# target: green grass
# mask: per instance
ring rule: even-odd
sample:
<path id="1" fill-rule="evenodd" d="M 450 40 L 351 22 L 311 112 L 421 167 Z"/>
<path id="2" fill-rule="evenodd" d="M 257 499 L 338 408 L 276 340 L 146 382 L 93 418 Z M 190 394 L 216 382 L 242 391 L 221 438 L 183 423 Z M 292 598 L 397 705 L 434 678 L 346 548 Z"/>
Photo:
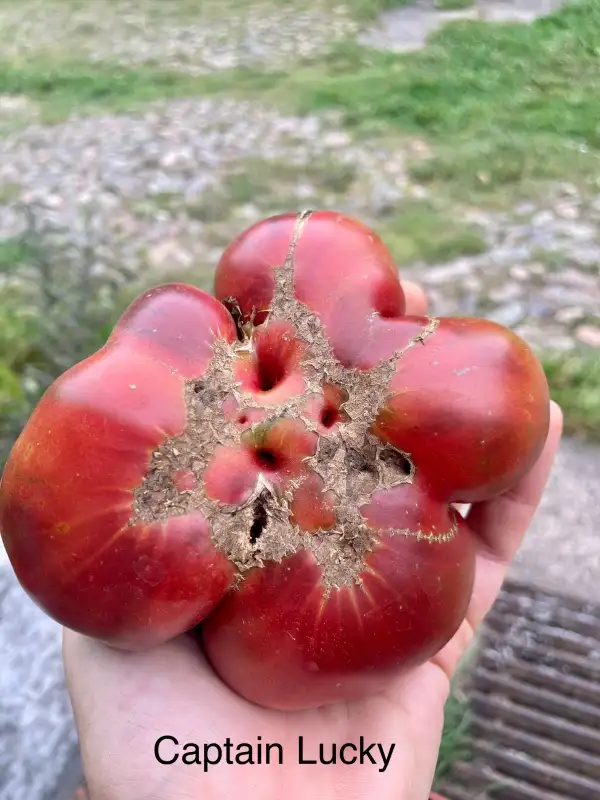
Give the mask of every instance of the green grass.
<path id="1" fill-rule="evenodd" d="M 542 358 L 552 397 L 561 406 L 565 417 L 565 433 L 600 442 L 600 359 L 597 353 L 577 353 L 549 354 Z"/>
<path id="2" fill-rule="evenodd" d="M 248 158 L 241 161 L 224 177 L 222 189 L 230 205 L 242 205 L 248 203 L 257 203 L 262 206 L 272 205 L 273 201 L 279 202 L 289 200 L 294 206 L 293 192 L 299 183 L 307 183 L 314 187 L 316 194 L 330 193 L 343 195 L 352 186 L 357 176 L 357 170 L 354 164 L 342 161 L 332 156 L 314 156 L 308 163 L 295 163 L 281 159 Z"/>
<path id="3" fill-rule="evenodd" d="M 452 11 L 465 9 L 474 6 L 476 0 L 435 0 L 435 8 L 441 11 Z"/>
<path id="4" fill-rule="evenodd" d="M 0 204 L 7 204 L 17 199 L 22 188 L 16 183 L 8 182 L 9 183 L 0 184 Z"/>
<path id="5" fill-rule="evenodd" d="M 461 22 L 448 25 L 431 38 L 429 46 L 419 53 L 393 54 L 346 44 L 335 47 L 326 61 L 291 76 L 290 81 L 298 88 L 297 104 L 308 110 L 327 107 L 340 107 L 349 123 L 366 131 L 387 125 L 434 136 L 461 135 L 465 133 L 542 133 L 577 139 L 591 146 L 600 144 L 600 132 L 597 122 L 598 75 L 600 38 L 600 5 L 594 0 L 584 0 L 531 24 L 500 25 L 483 22 Z"/>
<path id="6" fill-rule="evenodd" d="M 31 253 L 28 244 L 20 237 L 8 238 L 0 241 L 0 275 L 14 272 L 29 260 Z"/>
<path id="7" fill-rule="evenodd" d="M 413 171 L 421 180 L 447 187 L 453 196 L 472 198 L 473 193 L 483 196 L 517 186 L 528 188 L 532 182 L 557 177 L 574 176 L 597 187 L 600 170 L 600 129 L 597 112 L 600 102 L 600 4 L 595 0 L 582 0 L 530 25 L 471 22 L 451 23 L 433 36 L 423 52 L 402 54 L 380 52 L 348 42 L 333 47 L 330 55 L 277 80 L 271 93 L 275 101 L 290 103 L 298 113 L 337 108 L 347 126 L 361 135 L 383 135 L 414 134 L 428 139 L 436 148 L 433 159 L 415 164 Z"/>
<path id="8" fill-rule="evenodd" d="M 230 220 L 240 206 L 253 205 L 265 216 L 283 210 L 300 210 L 308 202 L 312 205 L 326 205 L 325 198 L 332 196 L 343 197 L 357 179 L 356 165 L 330 155 L 318 155 L 305 162 L 299 163 L 278 158 L 250 157 L 238 160 L 223 169 L 219 185 L 206 189 L 199 198 L 187 202 L 177 193 L 161 193 L 136 204 L 140 213 L 151 214 L 156 207 L 171 212 L 184 211 L 192 218 L 208 223 Z M 299 200 L 295 192 L 299 185 L 312 190 L 312 194 Z M 236 227 L 243 223 L 235 222 Z"/>
<path id="9" fill-rule="evenodd" d="M 416 0 L 346 0 L 345 6 L 349 9 L 352 16 L 360 21 L 375 21 L 383 12 L 390 11 L 413 4 Z"/>
<path id="10" fill-rule="evenodd" d="M 166 100 L 188 96 L 200 96 L 229 90 L 243 93 L 247 83 L 256 93 L 263 85 L 270 87 L 273 81 L 269 75 L 245 69 L 231 70 L 216 74 L 199 77 L 153 67 L 130 68 L 98 63 L 33 60 L 26 63 L 0 62 L 0 94 L 25 95 L 37 103 L 40 110 L 42 121 L 49 123 L 60 121 L 67 116 L 103 112 L 127 112 L 136 110 L 139 106 L 157 100 Z"/>
<path id="11" fill-rule="evenodd" d="M 451 683 L 451 690 L 444 709 L 444 723 L 434 780 L 434 790 L 449 775 L 455 763 L 469 761 L 471 757 L 471 737 L 470 724 L 471 720 L 468 697 L 468 686 L 469 678 L 478 657 L 479 647 L 476 634 L 475 639 L 461 659 Z"/>
<path id="12" fill-rule="evenodd" d="M 453 765 L 459 761 L 467 761 L 470 757 L 469 714 L 467 701 L 456 693 L 451 693 L 444 710 L 444 724 L 439 754 L 435 774 L 435 784 L 445 778 L 451 770 Z"/>
<path id="13" fill-rule="evenodd" d="M 382 222 L 378 229 L 387 246 L 400 266 L 420 260 L 430 263 L 449 261 L 464 255 L 475 255 L 485 252 L 487 245 L 485 239 L 478 229 L 457 220 L 424 201 L 403 202 L 396 216 L 390 220 Z"/>
<path id="14" fill-rule="evenodd" d="M 514 201 L 515 195 L 531 198 L 541 193 L 546 182 L 568 178 L 585 182 L 593 189 L 600 173 L 600 157 L 598 153 L 584 148 L 570 140 L 562 140 L 550 134 L 532 137 L 526 133 L 517 135 L 499 132 L 487 138 L 480 137 L 466 138 L 448 143 L 439 143 L 432 157 L 412 161 L 408 171 L 412 179 L 457 199 L 502 206 Z"/>
<path id="15" fill-rule="evenodd" d="M 334 8 L 342 5 L 346 7 L 352 17 L 360 22 L 372 22 L 377 20 L 382 13 L 395 10 L 415 3 L 415 0 L 345 0 L 345 2 L 340 2 L 340 0 L 325 0 L 299 3 L 298 0 L 275 0 L 278 5 L 283 6 L 290 6 L 301 7 L 309 5 L 311 7 L 320 6 L 326 8 Z M 247 0 L 238 0 L 238 2 L 247 3 Z"/>

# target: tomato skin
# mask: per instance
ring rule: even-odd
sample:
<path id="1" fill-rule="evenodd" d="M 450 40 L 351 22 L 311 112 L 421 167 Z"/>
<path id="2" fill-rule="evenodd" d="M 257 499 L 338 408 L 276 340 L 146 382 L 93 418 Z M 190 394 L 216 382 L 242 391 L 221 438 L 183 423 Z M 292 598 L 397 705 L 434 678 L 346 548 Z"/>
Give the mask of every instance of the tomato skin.
<path id="1" fill-rule="evenodd" d="M 468 525 L 450 504 L 486 500 L 510 488 L 530 469 L 541 453 L 549 426 L 549 394 L 543 370 L 529 347 L 511 332 L 487 320 L 407 317 L 404 296 L 391 256 L 376 234 L 358 221 L 333 212 L 315 212 L 305 219 L 299 236 L 297 214 L 278 215 L 249 228 L 226 249 L 215 273 L 215 298 L 185 284 L 169 284 L 146 292 L 125 311 L 105 347 L 61 376 L 43 396 L 10 454 L 0 485 L 0 531 L 14 571 L 27 593 L 60 624 L 124 649 L 154 646 L 195 627 L 213 668 L 232 689 L 252 702 L 278 709 L 306 708 L 360 697 L 384 687 L 387 680 L 435 655 L 452 637 L 464 619 L 472 589 L 477 542 Z M 277 270 L 290 261 L 293 253 L 293 294 L 321 325 L 333 356 L 349 375 L 370 373 L 394 358 L 390 382 L 370 387 L 385 399 L 364 398 L 370 441 L 409 458 L 413 472 L 397 484 L 379 482 L 343 497 L 311 465 L 324 439 L 342 440 L 352 421 L 346 410 L 350 391 L 323 372 L 322 393 L 310 393 L 306 365 L 311 342 L 296 338 L 292 318 L 266 320 L 276 289 Z M 217 338 L 231 349 L 232 390 L 221 398 L 222 425 L 206 424 L 218 442 L 201 475 L 186 462 L 177 465 L 170 477 L 175 491 L 187 495 L 202 485 L 205 499 L 183 513 L 136 517 L 136 492 L 156 467 L 154 458 L 165 442 L 185 436 L 190 426 L 189 385 L 212 380 Z M 291 553 L 242 569 L 215 534 L 215 514 L 248 507 L 261 480 L 281 497 L 291 493 L 288 521 L 304 540 Z M 354 508 L 372 538 L 356 578 L 339 585 L 329 581 L 326 562 L 310 545 L 310 537 L 337 536 L 338 511 L 341 503 Z M 268 416 L 298 400 L 301 417 L 272 419 Z M 253 329 L 252 347 L 239 349 L 240 329 Z M 228 425 L 240 430 L 236 441 L 227 440 Z M 259 508 L 256 537 L 266 523 Z M 253 401 L 240 406 L 241 393 Z"/>

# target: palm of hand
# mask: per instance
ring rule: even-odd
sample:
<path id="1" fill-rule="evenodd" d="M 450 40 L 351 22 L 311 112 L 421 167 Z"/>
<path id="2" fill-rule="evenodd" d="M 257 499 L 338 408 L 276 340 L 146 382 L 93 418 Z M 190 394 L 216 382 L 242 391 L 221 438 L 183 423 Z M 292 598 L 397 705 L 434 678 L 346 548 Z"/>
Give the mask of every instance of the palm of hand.
<path id="1" fill-rule="evenodd" d="M 129 654 L 115 651 L 70 632 L 65 632 L 64 647 L 66 671 L 92 800 L 138 800 L 236 798 L 242 793 L 263 800 L 313 797 L 353 799 L 373 796 L 374 787 L 380 800 L 426 800 L 429 794 L 438 752 L 449 682 L 475 631 L 494 600 L 539 501 L 561 436 L 562 419 L 559 409 L 553 405 L 550 431 L 544 452 L 532 472 L 507 494 L 471 508 L 468 519 L 478 550 L 475 585 L 468 616 L 454 638 L 435 659 L 399 679 L 384 692 L 362 701 L 299 712 L 279 712 L 258 708 L 234 694 L 215 675 L 191 637 L 183 637 L 146 653 Z M 161 747 L 161 757 L 170 759 L 188 743 L 198 743 L 201 757 L 204 743 L 214 742 L 223 746 L 228 737 L 234 747 L 244 741 L 255 747 L 258 741 L 281 744 L 284 762 L 280 766 L 274 749 L 271 764 L 242 765 L 221 763 L 204 770 L 204 764 L 185 765 L 180 758 L 171 765 L 160 764 L 154 757 L 155 742 L 162 736 L 175 736 Z M 319 745 L 323 743 L 325 760 L 330 758 L 332 744 L 339 748 L 346 742 L 372 744 L 376 765 L 367 758 L 352 765 L 298 764 L 299 737 L 303 736 L 305 759 L 319 759 Z M 415 287 L 405 286 L 411 314 L 424 314 L 426 309 L 423 294 Z M 376 743 L 380 743 L 387 754 L 395 744 L 385 771 Z"/>
<path id="2" fill-rule="evenodd" d="M 145 654 L 125 655 L 71 634 L 64 637 L 69 683 L 76 699 L 75 710 L 82 741 L 82 751 L 92 798 L 128 798 L 235 798 L 244 790 L 251 797 L 269 799 L 317 797 L 336 798 L 368 797 L 375 785 L 381 797 L 427 799 L 435 764 L 449 679 L 436 665 L 427 664 L 388 692 L 359 703 L 339 705 L 304 712 L 277 712 L 256 707 L 231 692 L 199 657 L 197 644 L 187 636 Z M 274 749 L 270 765 L 210 765 L 205 773 L 203 764 L 183 765 L 181 757 L 185 743 L 198 743 L 202 760 L 205 741 L 223 745 L 228 736 L 234 746 L 246 741 L 255 748 L 260 735 L 263 745 L 263 762 L 266 742 L 281 744 L 284 763 L 280 766 Z M 382 773 L 383 762 L 376 745 L 371 751 L 377 763 L 324 765 L 298 764 L 299 736 L 303 736 L 305 760 L 318 759 L 319 744 L 323 744 L 325 758 L 329 760 L 333 743 L 339 747 L 346 742 L 381 743 L 386 752 L 395 744 L 388 766 Z M 160 736 L 175 736 L 178 746 L 170 739 L 160 747 L 164 760 L 179 752 L 179 760 L 170 766 L 156 762 L 153 749 Z"/>

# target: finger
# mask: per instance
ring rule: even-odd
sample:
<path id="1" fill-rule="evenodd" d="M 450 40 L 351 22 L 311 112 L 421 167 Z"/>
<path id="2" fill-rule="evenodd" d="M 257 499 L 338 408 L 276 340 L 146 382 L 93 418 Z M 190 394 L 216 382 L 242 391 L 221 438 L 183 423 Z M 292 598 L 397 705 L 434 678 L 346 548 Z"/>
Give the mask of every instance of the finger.
<path id="1" fill-rule="evenodd" d="M 466 519 L 477 550 L 474 583 L 470 604 L 465 620 L 453 638 L 432 660 L 450 679 L 473 640 L 475 631 L 495 601 L 506 576 L 507 570 L 519 547 L 538 506 L 549 476 L 562 432 L 562 412 L 556 404 L 551 401 L 549 431 L 543 452 L 531 471 L 513 489 L 494 499 L 473 505 Z"/>
<path id="2" fill-rule="evenodd" d="M 414 316 L 423 316 L 427 314 L 428 306 L 428 300 L 425 292 L 419 285 L 411 281 L 403 280 L 402 285 L 406 301 L 406 314 Z"/>
<path id="3" fill-rule="evenodd" d="M 471 625 L 477 627 L 495 600 L 505 578 L 508 567 L 515 556 L 537 509 L 547 483 L 558 448 L 563 428 L 563 418 L 561 410 L 556 403 L 551 402 L 549 431 L 544 449 L 532 470 L 513 488 L 497 498 L 473 505 L 467 517 L 468 524 L 474 534 L 478 550 L 474 591 L 468 618 Z"/>
<path id="4" fill-rule="evenodd" d="M 472 506 L 467 518 L 471 529 L 477 534 L 487 556 L 505 564 L 509 563 L 515 555 L 537 509 L 550 474 L 562 433 L 563 421 L 562 411 L 558 405 L 551 400 L 549 430 L 545 446 L 538 460 L 530 472 L 514 487 L 496 498 Z"/>

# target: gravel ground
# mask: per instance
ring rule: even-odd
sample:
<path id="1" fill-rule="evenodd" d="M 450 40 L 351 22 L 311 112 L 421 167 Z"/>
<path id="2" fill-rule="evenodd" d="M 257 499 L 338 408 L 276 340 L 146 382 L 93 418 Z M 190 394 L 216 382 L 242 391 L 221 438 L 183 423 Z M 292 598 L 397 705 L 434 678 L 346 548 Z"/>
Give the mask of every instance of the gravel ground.
<path id="1" fill-rule="evenodd" d="M 331 119 L 294 119 L 245 104 L 212 100 L 191 100 L 156 106 L 141 115 L 73 120 L 50 130 L 33 124 L 0 140 L 0 239 L 17 234 L 23 222 L 16 201 L 38 204 L 47 219 L 64 227 L 66 239 L 81 243 L 90 231 L 105 244 L 98 252 L 98 270 L 111 261 L 121 261 L 141 272 L 164 275 L 191 268 L 208 280 L 224 241 L 263 214 L 296 207 L 332 206 L 374 222 L 402 210 L 403 201 L 427 198 L 427 190 L 409 181 L 406 155 L 425 146 L 415 140 L 393 150 L 355 143 Z M 413 264 L 403 272 L 427 286 L 435 313 L 485 314 L 518 331 L 533 344 L 568 350 L 578 345 L 600 351 L 600 247 L 598 237 L 600 198 L 581 197 L 576 187 L 564 182 L 542 204 L 523 204 L 504 214 L 460 210 L 480 229 L 488 247 L 485 253 L 438 264 Z M 0 548 L 0 649 L 6 654 L 0 666 L 0 800 L 57 800 L 56 780 L 72 761 L 75 739 L 60 665 L 59 632 L 19 590 Z M 35 43 L 61 47 L 76 30 L 90 26 L 89 57 L 140 63 L 168 54 L 173 65 L 197 71 L 231 65 L 235 52 L 246 62 L 258 58 L 274 65 L 294 52 L 308 52 L 346 31 L 347 15 L 311 17 L 307 11 L 293 17 L 251 18 L 233 50 L 227 45 L 222 22 L 200 28 L 182 19 L 159 36 L 158 27 L 142 26 L 134 4 L 124 27 L 116 27 L 110 11 L 88 17 L 79 9 L 61 14 L 33 13 L 28 4 L 18 24 L 14 9 L 0 8 L 0 37 L 8 54 L 26 54 Z M 600 450 L 564 441 L 549 490 L 514 570 L 518 575 L 600 599 L 597 580 L 598 550 L 597 474 L 600 468 Z M 17 129 L 32 111 L 22 98 L 0 98 L 0 131 Z M 250 200 L 231 179 L 251 168 L 254 182 L 263 188 Z"/>
<path id="2" fill-rule="evenodd" d="M 260 64 L 264 67 L 278 68 L 299 57 L 309 57 L 321 51 L 328 45 L 357 31 L 358 27 L 344 6 L 315 9 L 319 2 L 275 5 L 267 0 L 255 0 L 251 4 L 238 0 L 210 0 L 201 3 L 176 1 L 165 4 L 154 0 L 113 0 L 109 3 L 93 2 L 49 2 L 45 0 L 27 0 L 23 3 L 0 8 L 0 40 L 3 58 L 7 59 L 48 54 L 55 59 L 58 53 L 63 59 L 88 58 L 94 61 L 131 66 L 152 64 L 197 75 L 220 69 Z"/>
<path id="3" fill-rule="evenodd" d="M 0 209 L 0 237 L 16 236 L 24 223 L 17 203 L 37 204 L 45 218 L 65 229 L 65 236 L 79 242 L 89 228 L 106 243 L 102 256 L 139 271 L 149 268 L 161 274 L 194 267 L 209 276 L 225 243 L 250 223 L 268 213 L 313 206 L 335 207 L 384 227 L 386 218 L 402 213 L 403 202 L 427 198 L 427 189 L 411 183 L 407 174 L 407 151 L 425 146 L 417 140 L 395 150 L 354 142 L 329 119 L 288 117 L 244 102 L 198 99 L 155 106 L 141 115 L 72 120 L 51 129 L 33 125 L 0 141 L 0 184 L 11 188 Z M 474 224 L 487 242 L 487 252 L 435 265 L 412 263 L 402 272 L 421 281 L 429 291 L 434 314 L 466 313 L 488 316 L 516 330 L 533 345 L 566 351 L 578 343 L 600 350 L 600 246 L 598 239 L 600 196 L 582 198 L 574 185 L 563 183 L 540 205 L 525 202 L 505 214 L 459 209 L 456 218 Z M 232 175 L 252 175 L 240 197 L 230 185 Z"/>

